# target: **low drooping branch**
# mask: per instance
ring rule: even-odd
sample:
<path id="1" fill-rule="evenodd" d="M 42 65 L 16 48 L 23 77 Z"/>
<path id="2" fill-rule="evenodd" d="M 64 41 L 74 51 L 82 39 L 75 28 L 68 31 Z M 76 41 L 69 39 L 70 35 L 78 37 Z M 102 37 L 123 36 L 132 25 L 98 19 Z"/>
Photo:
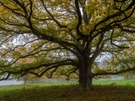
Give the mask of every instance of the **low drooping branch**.
<path id="1" fill-rule="evenodd" d="M 8 76 L 1 78 L 1 80 L 6 79 L 8 79 L 9 78 L 11 74 L 15 75 L 19 74 L 18 75 L 20 74 L 21 75 L 17 77 L 20 77 L 28 73 L 34 74 L 35 75 L 39 77 L 43 76 L 43 74 L 50 70 L 54 69 L 51 74 L 50 76 L 54 74 L 53 73 L 57 70 L 58 67 L 68 65 L 76 65 L 74 61 L 72 59 L 68 59 L 66 60 L 60 61 L 52 63 L 48 63 L 40 64 L 36 66 L 36 65 L 28 67 L 29 68 L 23 68 L 15 71 L 9 70 L 2 70 L 3 75 L 4 74 L 8 74 Z M 32 70 L 36 70 L 44 67 L 45 68 L 41 73 L 37 73 Z"/>
<path id="2" fill-rule="evenodd" d="M 66 76 L 66 80 L 69 80 L 71 74 L 74 74 L 79 75 L 77 72 L 77 70 L 80 68 L 76 67 L 74 68 L 68 71 L 70 72 L 66 73 L 64 73 L 60 74 Z"/>
<path id="3" fill-rule="evenodd" d="M 134 71 L 135 71 L 135 67 L 131 68 L 130 68 L 118 71 L 114 72 L 107 72 L 97 73 L 93 74 L 93 77 L 103 75 L 115 75 L 127 72 Z"/>

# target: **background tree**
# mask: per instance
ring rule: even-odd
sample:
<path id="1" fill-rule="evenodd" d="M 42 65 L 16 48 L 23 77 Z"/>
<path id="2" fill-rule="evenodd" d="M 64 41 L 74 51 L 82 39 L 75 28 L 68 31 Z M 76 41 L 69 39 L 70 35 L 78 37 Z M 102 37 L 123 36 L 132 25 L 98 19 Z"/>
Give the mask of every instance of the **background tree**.
<path id="1" fill-rule="evenodd" d="M 99 75 L 114 74 L 121 73 L 127 71 L 127 68 L 117 71 L 105 71 L 93 72 L 96 68 L 95 64 L 98 64 L 99 60 L 99 56 L 112 52 L 117 52 L 129 47 L 128 42 L 130 42 L 129 37 L 133 37 L 135 33 L 135 12 L 134 14 L 135 6 L 135 0 L 12 0 L 0 0 L 0 28 L 1 44 L 0 51 L 1 56 L 0 68 L 1 80 L 10 78 L 13 75 L 20 77 L 28 73 L 30 73 L 40 77 L 45 74 L 51 76 L 57 71 L 62 68 L 66 68 L 66 66 L 71 67 L 67 69 L 66 76 L 69 76 L 73 73 L 77 73 L 79 80 L 79 84 L 85 89 L 89 89 L 92 85 L 92 78 Z M 33 59 L 32 63 L 18 65 L 18 62 L 22 59 Z M 134 66 L 131 70 L 131 71 L 135 69 Z M 125 40 L 125 42 L 121 42 L 121 40 Z"/>

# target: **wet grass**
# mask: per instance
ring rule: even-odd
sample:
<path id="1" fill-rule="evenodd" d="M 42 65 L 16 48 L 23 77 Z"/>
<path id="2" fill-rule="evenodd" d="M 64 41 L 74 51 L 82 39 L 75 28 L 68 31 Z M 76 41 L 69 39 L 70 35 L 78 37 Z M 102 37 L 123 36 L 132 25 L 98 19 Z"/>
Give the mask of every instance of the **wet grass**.
<path id="1" fill-rule="evenodd" d="M 116 82 L 117 81 L 108 81 L 105 83 L 104 83 L 105 81 L 98 81 L 94 82 L 94 86 L 93 89 L 87 91 L 83 91 L 78 85 L 74 84 L 66 85 L 67 84 L 57 85 L 29 85 L 25 87 L 20 85 L 21 86 L 6 86 L 0 87 L 0 101 L 135 101 L 135 83 L 132 81 L 130 81 L 134 83 L 134 87 L 132 83 L 125 81 L 126 82 L 122 81 L 121 86 L 119 80 Z M 116 83 L 118 82 L 119 82 L 118 84 Z"/>
<path id="2" fill-rule="evenodd" d="M 135 86 L 135 79 L 131 79 L 117 80 L 108 80 L 104 79 L 106 80 L 96 80 L 94 81 L 94 85 L 116 85 L 119 86 L 117 85 L 122 86 Z"/>

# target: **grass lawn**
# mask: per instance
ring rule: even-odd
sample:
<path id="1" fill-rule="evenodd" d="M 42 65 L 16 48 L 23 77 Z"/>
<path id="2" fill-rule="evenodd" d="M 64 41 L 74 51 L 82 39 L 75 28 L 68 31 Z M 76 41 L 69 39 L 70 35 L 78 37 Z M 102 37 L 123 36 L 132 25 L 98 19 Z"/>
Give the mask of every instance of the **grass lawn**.
<path id="1" fill-rule="evenodd" d="M 1 86 L 0 89 L 0 101 L 135 101 L 135 80 L 118 80 L 106 81 L 102 80 L 100 81 L 94 81 L 94 88 L 88 91 L 84 91 L 79 87 L 75 84 L 68 85 L 64 84 L 60 85 L 28 85 L 25 87 L 21 85 L 19 86 Z"/>

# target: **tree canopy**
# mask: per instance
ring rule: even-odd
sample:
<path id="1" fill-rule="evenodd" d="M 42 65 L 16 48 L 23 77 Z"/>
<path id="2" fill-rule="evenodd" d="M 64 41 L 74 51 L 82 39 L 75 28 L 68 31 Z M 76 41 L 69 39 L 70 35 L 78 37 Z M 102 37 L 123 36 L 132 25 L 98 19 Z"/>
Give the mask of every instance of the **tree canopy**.
<path id="1" fill-rule="evenodd" d="M 74 74 L 78 75 L 79 83 L 83 88 L 89 88 L 92 84 L 92 78 L 99 75 L 118 74 L 123 72 L 135 70 L 135 64 L 131 67 L 118 69 L 113 70 L 115 69 L 108 67 L 112 70 L 101 68 L 97 72 L 97 67 L 99 67 L 100 58 L 107 54 L 110 55 L 113 53 L 117 53 L 129 48 L 131 43 L 134 45 L 135 37 L 135 0 L 11 0 L 1 0 L 0 3 L 0 61 L 0 74 L 1 80 L 3 80 L 14 77 L 18 78 L 23 76 L 29 73 L 40 77 L 44 75 L 48 77 L 52 77 L 56 73 L 70 77 L 70 75 Z M 118 68 L 117 66 L 114 68 Z"/>

